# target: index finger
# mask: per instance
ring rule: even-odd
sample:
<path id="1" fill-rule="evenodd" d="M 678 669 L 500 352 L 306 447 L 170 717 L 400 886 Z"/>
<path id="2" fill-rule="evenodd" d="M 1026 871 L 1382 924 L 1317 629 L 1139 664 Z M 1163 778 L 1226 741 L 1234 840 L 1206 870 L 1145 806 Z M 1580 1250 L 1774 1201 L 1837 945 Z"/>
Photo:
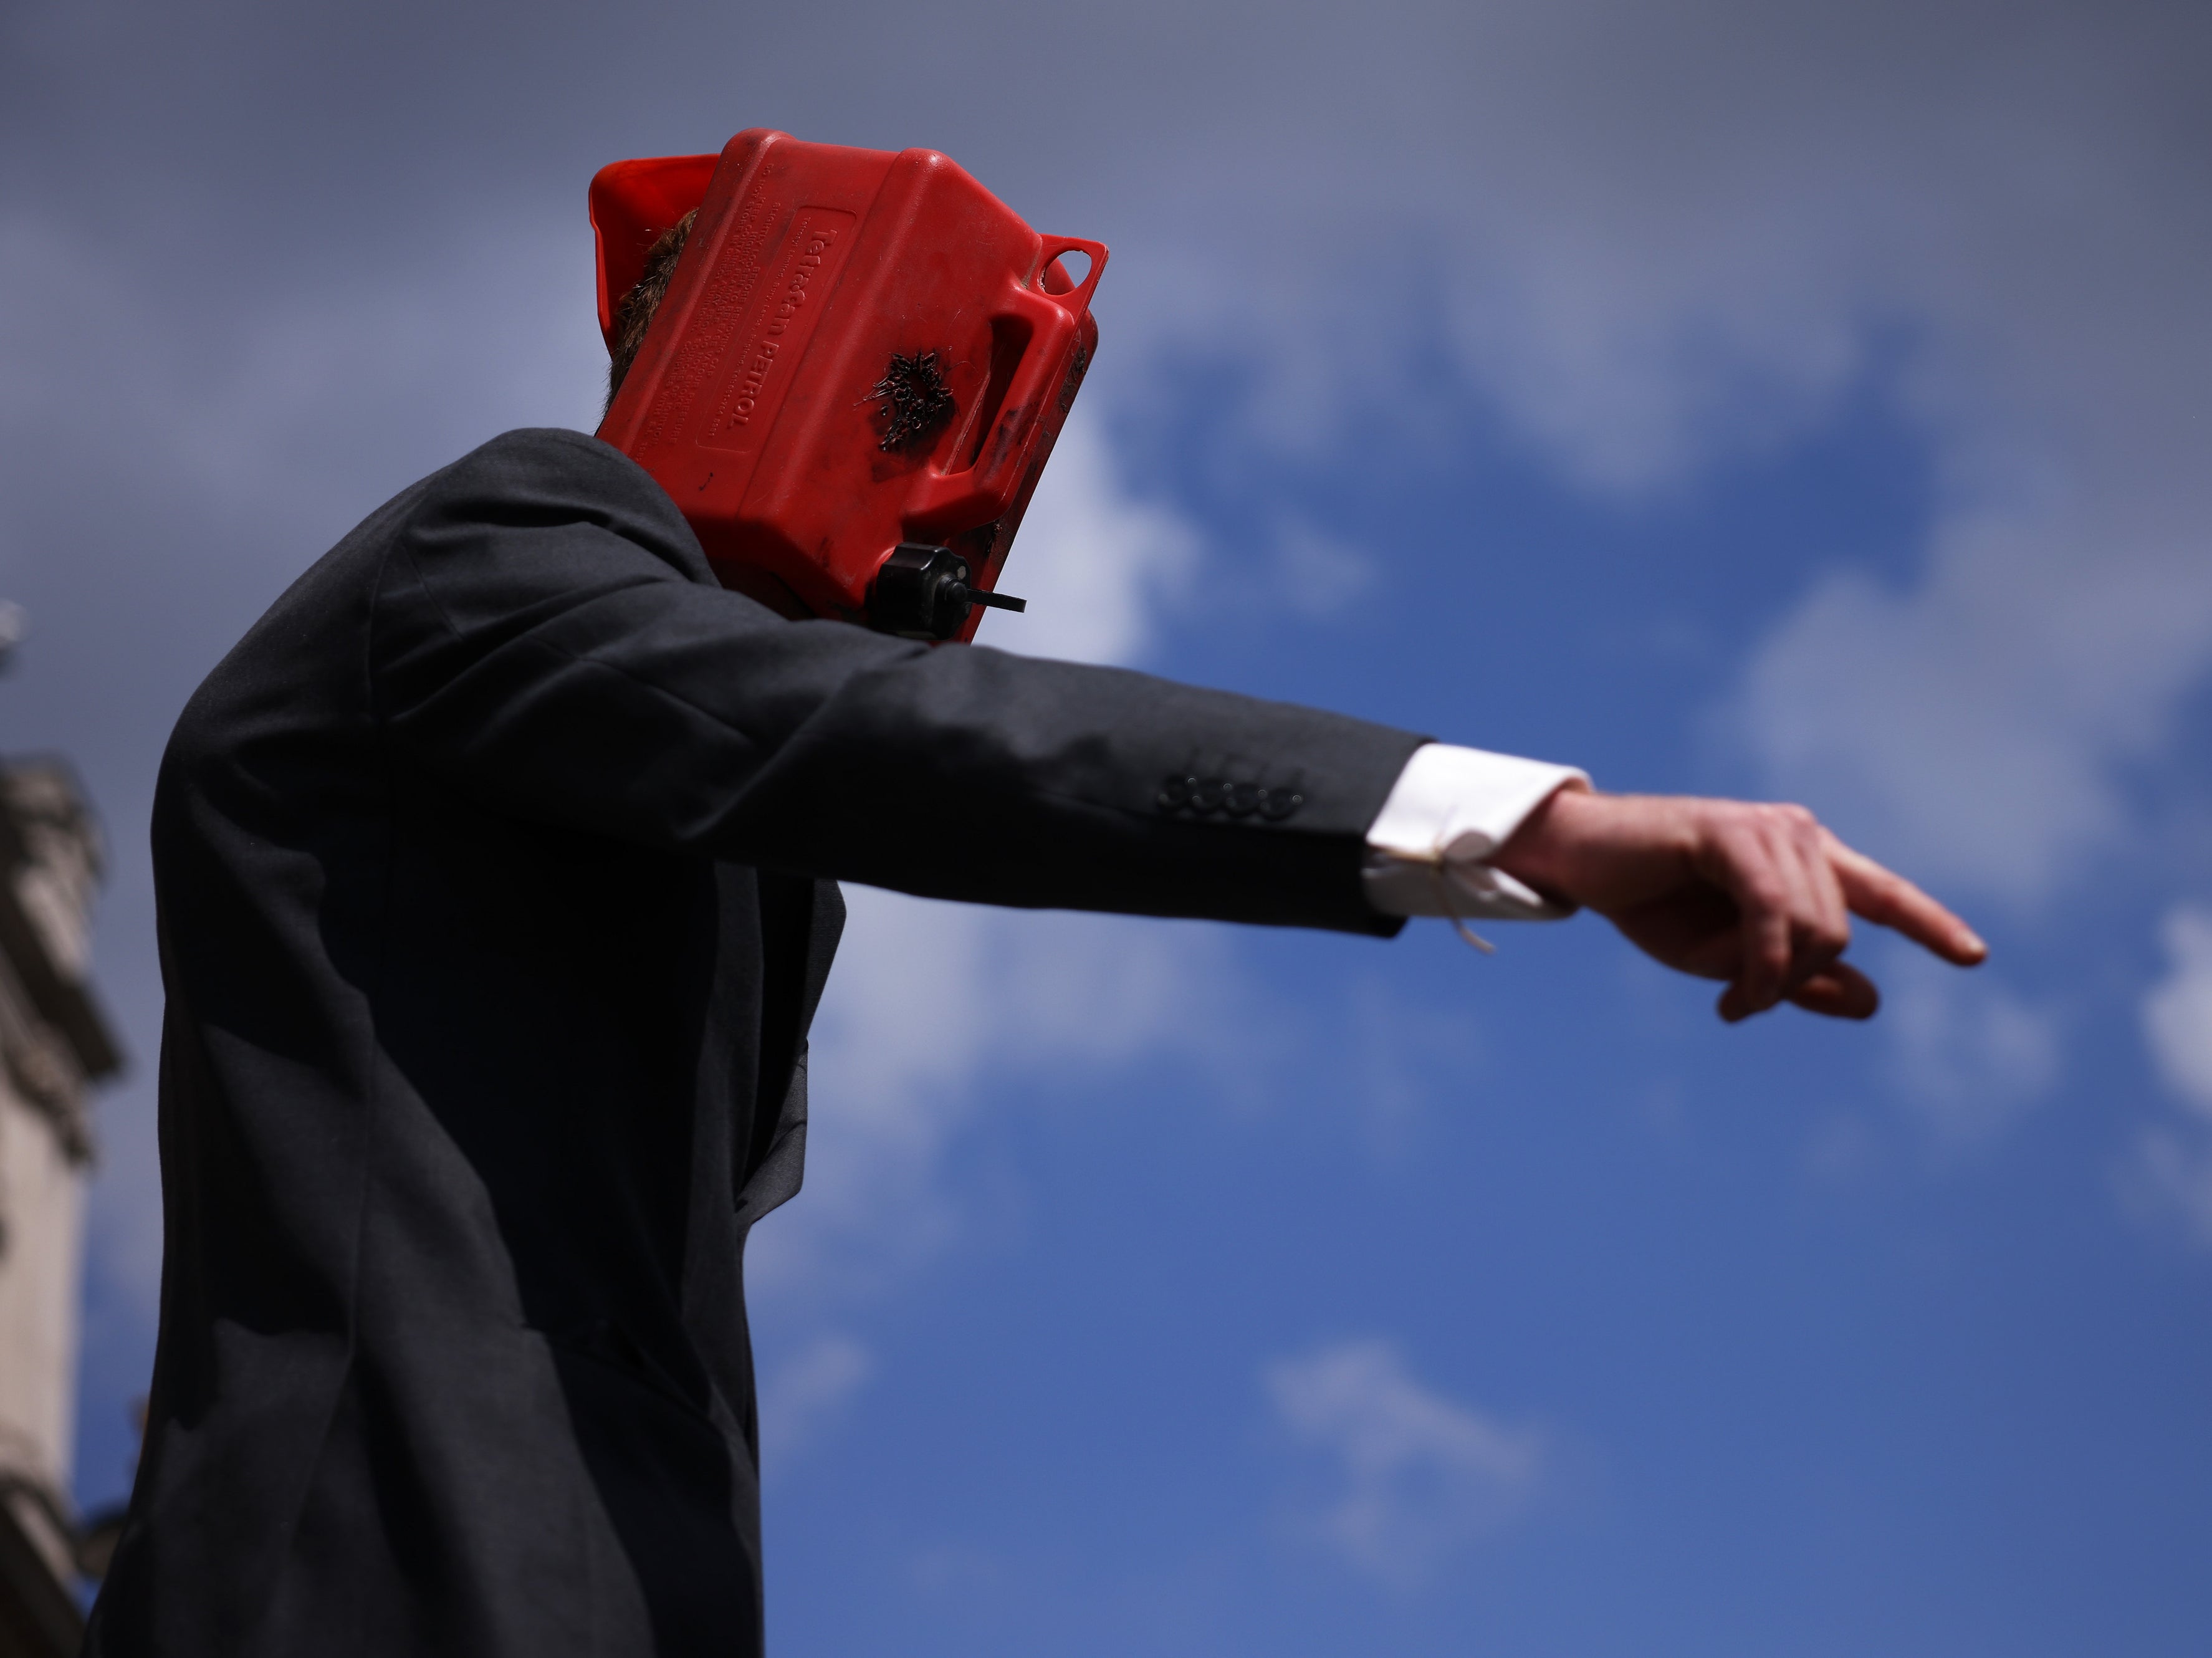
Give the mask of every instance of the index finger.
<path id="1" fill-rule="evenodd" d="M 1909 881 L 1850 847 L 1826 829 L 1822 831 L 1827 854 L 1851 910 L 1864 919 L 1893 929 L 1948 962 L 1962 966 L 1976 965 L 1988 955 L 1986 944 L 1960 918 Z"/>

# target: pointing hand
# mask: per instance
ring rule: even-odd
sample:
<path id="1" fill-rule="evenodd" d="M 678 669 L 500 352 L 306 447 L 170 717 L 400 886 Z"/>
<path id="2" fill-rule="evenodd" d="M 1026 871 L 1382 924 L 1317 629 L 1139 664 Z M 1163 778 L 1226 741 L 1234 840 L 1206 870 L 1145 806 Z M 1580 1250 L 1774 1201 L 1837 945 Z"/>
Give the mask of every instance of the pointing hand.
<path id="1" fill-rule="evenodd" d="M 1721 1017 L 1732 1023 L 1787 1000 L 1819 1014 L 1865 1019 L 1880 1004 L 1874 983 L 1841 957 L 1850 941 L 1852 914 L 1894 929 L 1954 965 L 1972 966 L 1984 958 L 1987 947 L 1966 923 L 1909 882 L 1847 847 L 1803 807 L 1683 797 L 1610 795 L 1571 786 L 1540 806 L 1489 862 L 1540 890 L 1605 914 L 1637 946 L 1670 968 L 1729 983 L 1717 1006 Z"/>

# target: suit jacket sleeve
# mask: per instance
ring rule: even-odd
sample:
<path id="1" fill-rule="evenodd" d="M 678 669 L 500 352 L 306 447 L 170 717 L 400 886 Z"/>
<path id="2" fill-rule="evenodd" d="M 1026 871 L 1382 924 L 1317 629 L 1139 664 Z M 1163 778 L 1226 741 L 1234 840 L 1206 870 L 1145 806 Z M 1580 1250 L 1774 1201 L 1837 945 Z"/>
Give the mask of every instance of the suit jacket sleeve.
<path id="1" fill-rule="evenodd" d="M 665 849 L 948 898 L 1394 932 L 1400 921 L 1375 913 L 1361 892 L 1364 835 L 1420 737 L 1326 713 L 1189 687 L 1128 671 L 1018 657 L 982 647 L 932 647 L 831 621 L 792 623 L 715 584 L 688 525 L 657 483 L 619 452 L 579 434 L 511 433 L 426 483 L 402 513 L 373 598 L 368 662 L 380 720 L 399 750 L 484 807 Z M 1165 782 L 1193 774 L 1257 784 L 1301 800 L 1288 817 L 1194 812 Z"/>

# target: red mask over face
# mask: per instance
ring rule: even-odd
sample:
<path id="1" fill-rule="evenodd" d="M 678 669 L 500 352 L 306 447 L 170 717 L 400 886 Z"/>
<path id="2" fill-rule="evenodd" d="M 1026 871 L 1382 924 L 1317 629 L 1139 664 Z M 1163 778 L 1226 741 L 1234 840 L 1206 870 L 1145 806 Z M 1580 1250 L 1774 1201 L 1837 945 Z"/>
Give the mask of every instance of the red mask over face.
<path id="1" fill-rule="evenodd" d="M 589 203 L 598 245 L 599 318 L 611 349 L 616 307 L 638 280 L 653 241 L 696 207 L 698 214 L 662 301 L 599 434 L 645 466 L 680 506 L 722 582 L 789 615 L 838 617 L 920 638 L 970 640 L 984 605 L 1020 608 L 994 592 L 1011 543 L 1096 346 L 1089 302 L 1108 254 L 1101 243 L 1040 235 L 943 155 L 917 149 L 896 154 L 806 143 L 756 129 L 734 137 L 720 155 L 617 161 L 593 179 Z M 1061 259 L 1073 252 L 1088 263 L 1078 282 Z"/>

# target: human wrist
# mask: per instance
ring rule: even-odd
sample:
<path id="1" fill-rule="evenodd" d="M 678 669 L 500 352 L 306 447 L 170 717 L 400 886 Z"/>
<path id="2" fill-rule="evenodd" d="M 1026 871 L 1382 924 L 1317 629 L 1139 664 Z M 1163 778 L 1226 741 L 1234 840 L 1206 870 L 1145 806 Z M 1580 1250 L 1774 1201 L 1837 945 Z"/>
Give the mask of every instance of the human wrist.
<path id="1" fill-rule="evenodd" d="M 1384 914 L 1498 920 L 1555 920 L 1571 913 L 1496 867 L 1491 857 L 1547 797 L 1565 784 L 1586 782 L 1586 774 L 1572 767 L 1432 742 L 1422 746 L 1409 758 L 1367 834 L 1368 852 L 1363 875 L 1369 902 Z"/>
<path id="2" fill-rule="evenodd" d="M 1574 891 L 1572 849 L 1587 841 L 1589 826 L 1606 813 L 1607 799 L 1585 780 L 1569 778 L 1530 811 L 1504 845 L 1486 860 L 1492 867 L 1513 877 L 1555 903 L 1573 907 L 1584 901 Z"/>

